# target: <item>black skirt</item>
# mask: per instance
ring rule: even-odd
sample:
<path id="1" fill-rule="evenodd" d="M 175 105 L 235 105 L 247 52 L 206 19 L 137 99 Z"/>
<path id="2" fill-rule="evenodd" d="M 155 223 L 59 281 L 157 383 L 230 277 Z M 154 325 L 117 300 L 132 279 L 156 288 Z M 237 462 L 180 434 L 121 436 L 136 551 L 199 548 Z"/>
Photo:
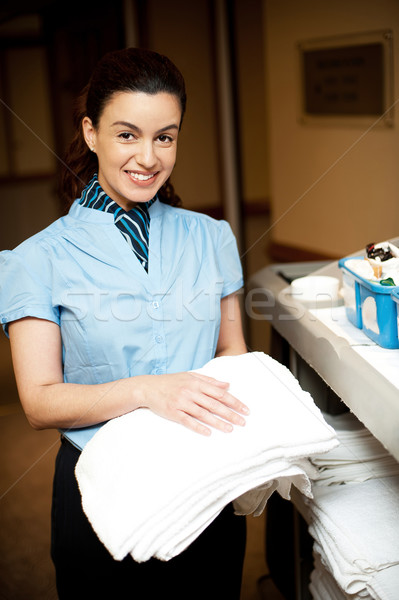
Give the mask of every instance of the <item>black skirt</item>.
<path id="1" fill-rule="evenodd" d="M 63 440 L 57 456 L 53 490 L 51 552 L 56 571 L 57 589 L 60 600 L 70 600 L 98 598 L 142 600 L 150 600 L 170 597 L 176 600 L 225 600 L 239 600 L 246 539 L 246 518 L 234 515 L 232 505 L 228 505 L 198 538 L 181 554 L 166 562 L 155 559 L 142 563 L 135 562 L 130 555 L 121 561 L 115 561 L 95 533 L 82 509 L 81 498 L 74 471 L 80 452 L 67 441 Z"/>

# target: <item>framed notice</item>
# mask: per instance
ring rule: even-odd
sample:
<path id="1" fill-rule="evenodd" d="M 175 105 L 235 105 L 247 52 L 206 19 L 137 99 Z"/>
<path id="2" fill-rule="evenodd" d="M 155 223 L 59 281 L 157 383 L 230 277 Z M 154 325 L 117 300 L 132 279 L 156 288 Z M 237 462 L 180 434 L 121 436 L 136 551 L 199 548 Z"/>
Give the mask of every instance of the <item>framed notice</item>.
<path id="1" fill-rule="evenodd" d="M 392 55 L 393 35 L 391 30 L 382 31 L 312 40 L 299 43 L 301 86 L 301 120 L 304 124 L 315 123 L 335 123 L 340 122 L 350 124 L 376 124 L 393 127 L 394 114 L 393 107 L 393 86 Z"/>

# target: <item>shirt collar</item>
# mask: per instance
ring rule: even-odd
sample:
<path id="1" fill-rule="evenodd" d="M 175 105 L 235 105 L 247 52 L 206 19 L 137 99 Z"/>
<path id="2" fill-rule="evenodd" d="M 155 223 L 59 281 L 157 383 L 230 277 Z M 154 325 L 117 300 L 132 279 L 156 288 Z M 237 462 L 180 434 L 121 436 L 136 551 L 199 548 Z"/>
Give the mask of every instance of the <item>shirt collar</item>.
<path id="1" fill-rule="evenodd" d="M 106 213 L 113 214 L 115 218 L 123 213 L 129 212 L 131 211 L 126 211 L 106 194 L 106 193 L 102 188 L 98 181 L 98 176 L 96 172 L 88 184 L 83 190 L 80 199 L 78 200 L 78 204 L 84 207 L 98 210 Z M 148 208 L 156 201 L 157 197 L 156 196 L 149 201 L 140 205 L 144 207 Z"/>

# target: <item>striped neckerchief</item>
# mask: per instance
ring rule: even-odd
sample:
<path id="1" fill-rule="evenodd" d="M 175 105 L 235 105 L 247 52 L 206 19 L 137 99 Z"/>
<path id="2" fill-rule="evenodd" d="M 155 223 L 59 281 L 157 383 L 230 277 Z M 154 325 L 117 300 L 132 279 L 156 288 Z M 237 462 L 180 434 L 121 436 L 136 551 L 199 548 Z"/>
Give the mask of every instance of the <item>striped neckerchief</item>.
<path id="1" fill-rule="evenodd" d="M 150 216 L 148 210 L 151 205 L 156 199 L 156 197 L 145 203 L 140 203 L 130 210 L 126 211 L 108 196 L 101 187 L 98 181 L 97 174 L 95 174 L 89 183 L 84 189 L 80 199 L 79 204 L 85 207 L 100 210 L 114 215 L 114 222 L 138 259 L 148 273 L 148 256 L 149 236 Z"/>

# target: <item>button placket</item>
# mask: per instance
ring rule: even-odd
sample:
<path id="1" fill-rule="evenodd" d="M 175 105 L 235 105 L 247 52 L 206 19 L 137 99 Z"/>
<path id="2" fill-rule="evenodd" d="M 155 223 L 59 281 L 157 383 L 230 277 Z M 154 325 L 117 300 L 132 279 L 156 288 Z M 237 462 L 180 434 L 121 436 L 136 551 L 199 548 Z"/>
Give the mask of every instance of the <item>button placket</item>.
<path id="1" fill-rule="evenodd" d="M 163 318 L 163 310 L 162 301 L 152 298 L 150 301 L 150 314 L 152 317 L 152 323 L 154 346 L 154 367 L 152 371 L 153 374 L 162 374 L 166 372 L 166 355 L 165 336 Z"/>

